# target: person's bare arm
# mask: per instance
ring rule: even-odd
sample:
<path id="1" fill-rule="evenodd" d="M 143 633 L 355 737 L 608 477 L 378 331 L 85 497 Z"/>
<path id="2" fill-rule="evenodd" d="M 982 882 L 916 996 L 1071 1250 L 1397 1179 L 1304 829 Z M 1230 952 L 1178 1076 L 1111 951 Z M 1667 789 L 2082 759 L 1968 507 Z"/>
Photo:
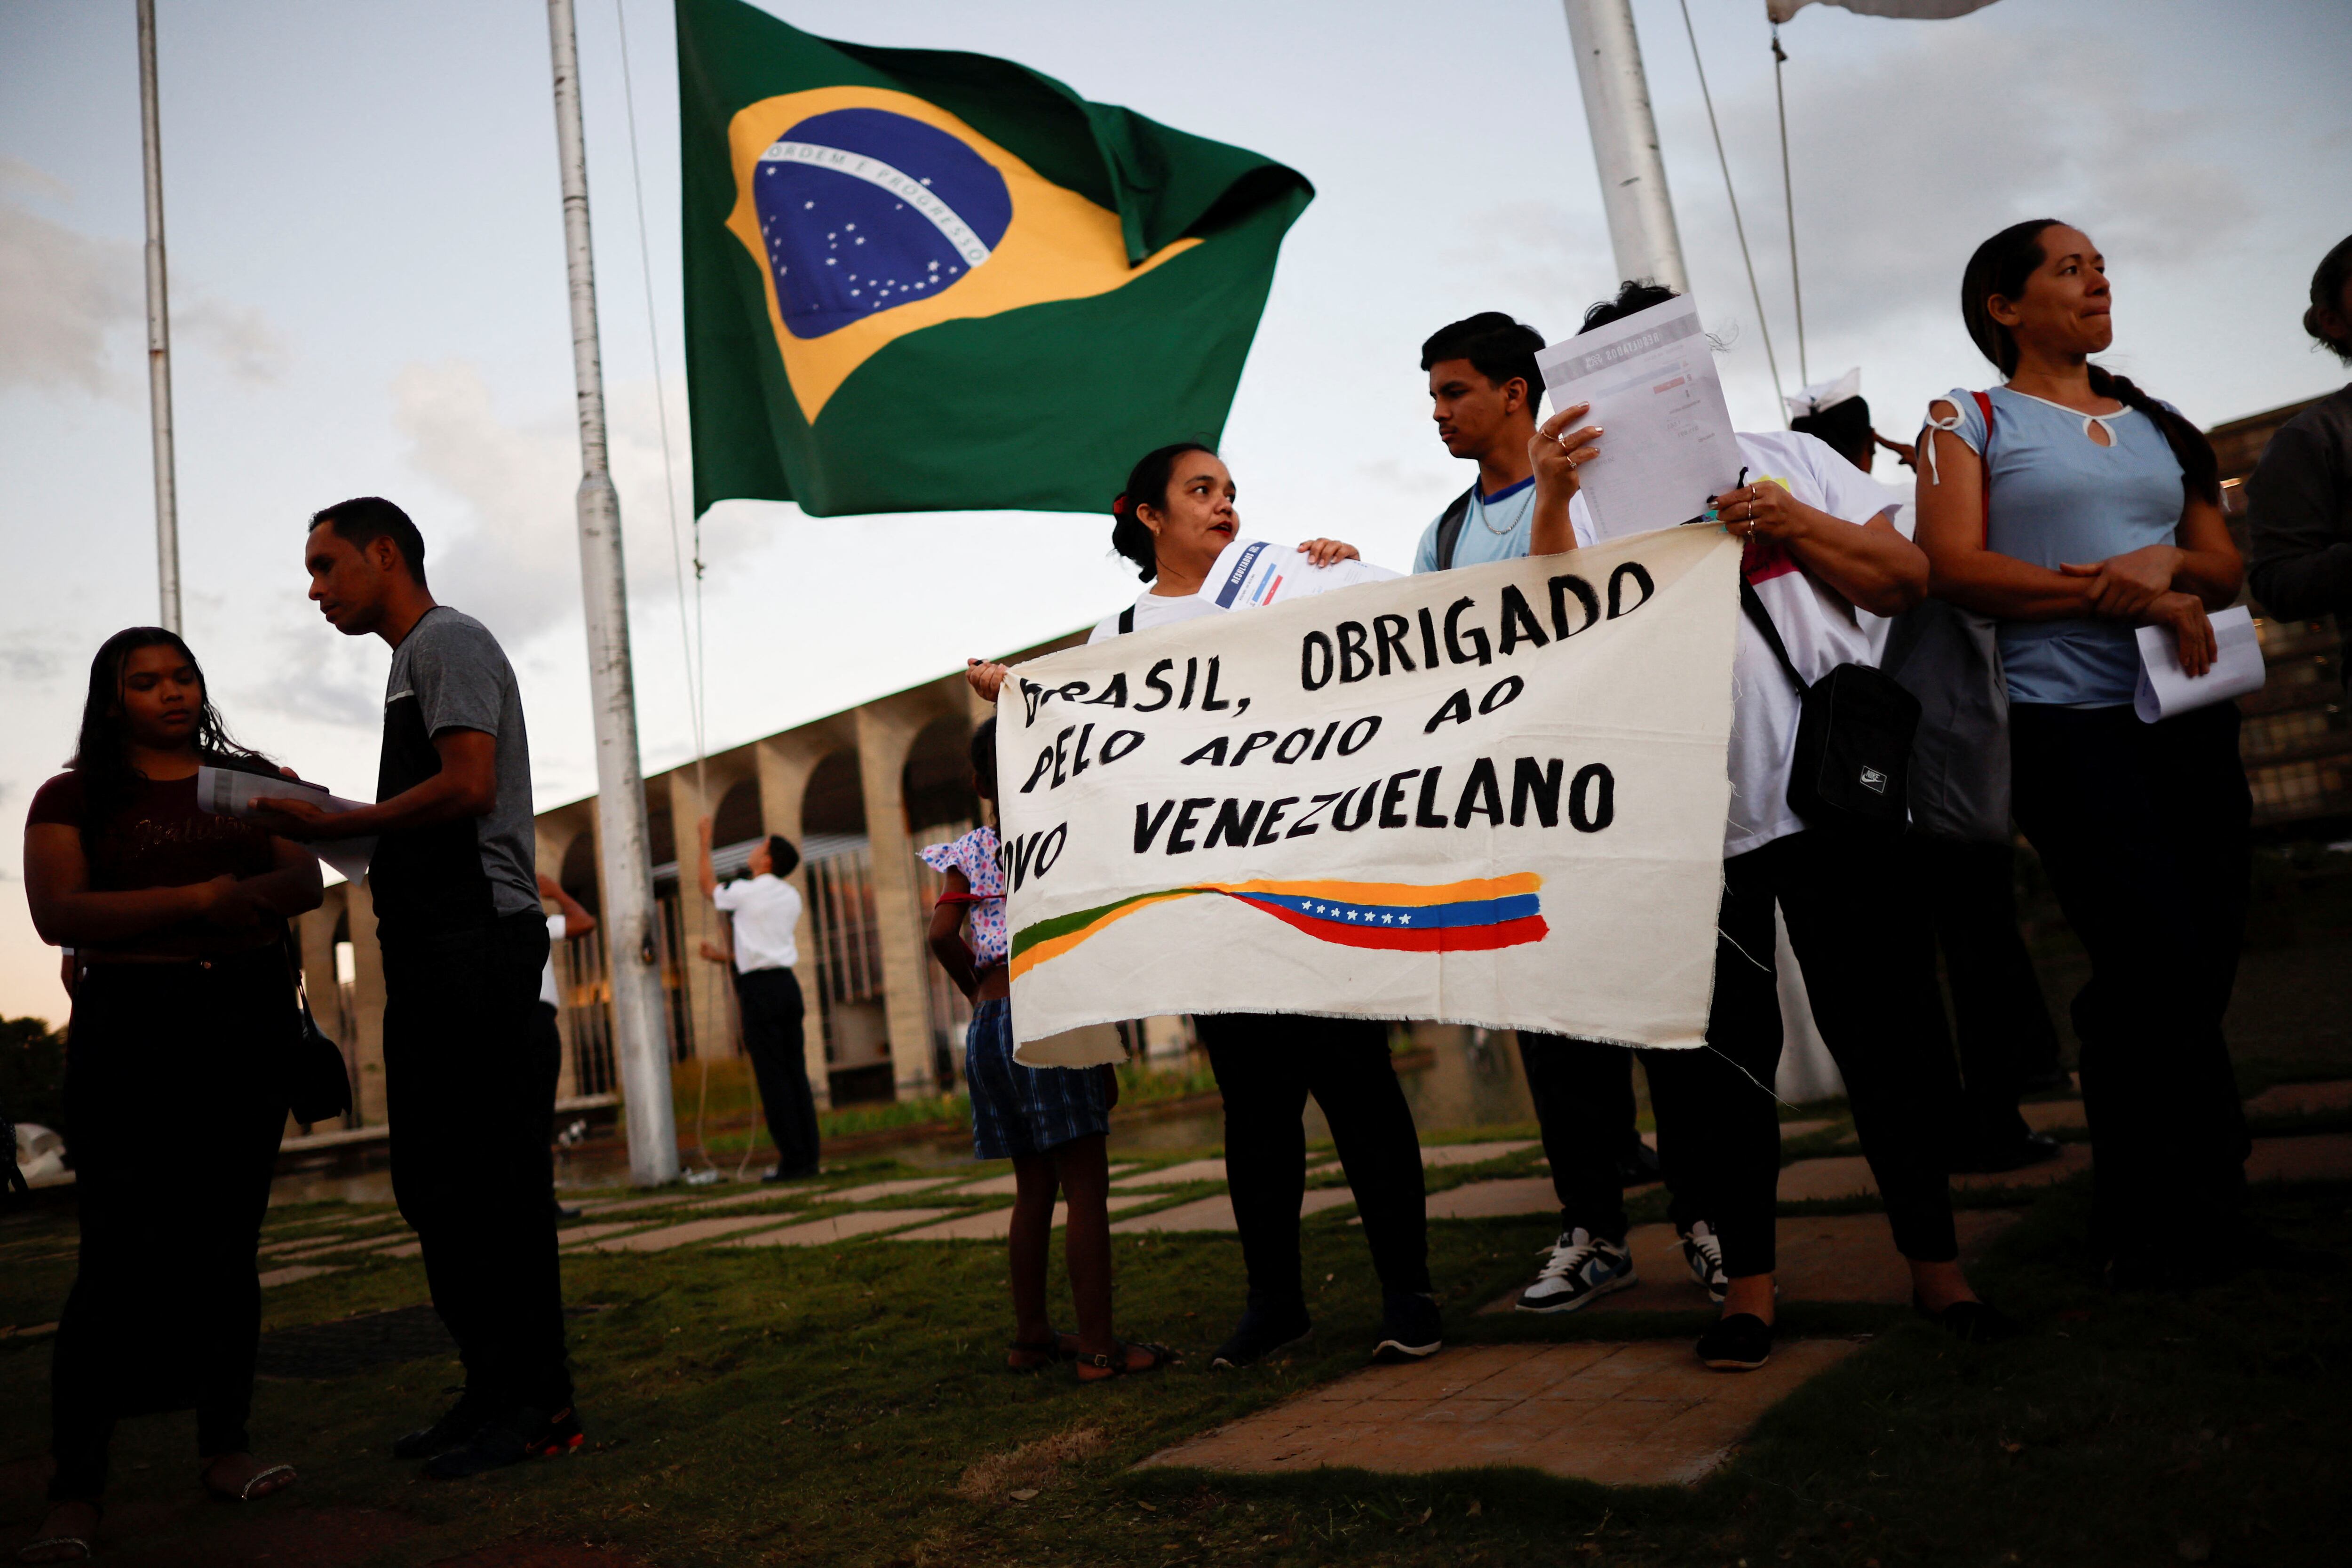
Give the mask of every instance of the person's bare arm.
<path id="1" fill-rule="evenodd" d="M 950 869 L 946 873 L 944 895 L 931 912 L 928 931 L 929 949 L 954 984 L 968 1000 L 975 996 L 980 986 L 971 951 L 961 936 L 967 905 L 959 900 L 970 891 L 970 883 L 961 869 Z"/>
<path id="2" fill-rule="evenodd" d="M 37 931 L 47 943 L 79 947 L 131 939 L 205 918 L 230 926 L 251 924 L 267 916 L 290 917 L 317 907 L 323 898 L 316 859 L 298 846 L 282 841 L 273 845 L 273 869 L 243 880 L 227 873 L 202 882 L 177 887 L 117 891 L 91 891 L 79 829 L 66 824 L 36 823 L 26 828 L 24 862 L 28 903 Z"/>
<path id="3" fill-rule="evenodd" d="M 1590 410 L 1587 404 L 1575 404 L 1559 412 L 1542 423 L 1528 447 L 1537 489 L 1531 516 L 1529 551 L 1530 555 L 1556 554 L 1577 547 L 1570 504 L 1580 487 L 1578 468 L 1601 457 L 1596 443 L 1602 431 L 1598 426 L 1570 429 L 1570 423 Z"/>
<path id="4" fill-rule="evenodd" d="M 1936 479 L 1918 486 L 1916 541 L 1930 563 L 1929 594 L 1968 608 L 2004 619 L 2042 620 L 2072 618 L 2091 615 L 2089 581 L 2044 568 L 1987 549 L 1984 526 L 1985 466 L 1977 453 L 1950 430 L 1930 429 Z M 1931 405 L 1931 414 L 1948 418 L 1952 405 L 1944 399 Z"/>
<path id="5" fill-rule="evenodd" d="M 699 820 L 698 826 L 698 856 L 697 866 L 699 886 L 705 901 L 714 900 L 719 885 L 712 858 L 713 821 L 707 816 Z"/>
<path id="6" fill-rule="evenodd" d="M 439 772 L 389 800 L 345 813 L 330 813 L 312 802 L 281 797 L 257 797 L 252 819 L 279 836 L 302 841 L 378 836 L 486 816 L 497 806 L 496 736 L 481 731 L 450 728 L 431 738 L 441 763 Z"/>
<path id="7" fill-rule="evenodd" d="M 565 922 L 567 939 L 583 936 L 593 931 L 597 923 L 595 918 L 557 881 L 542 873 L 537 877 L 539 889 L 543 898 L 554 900 Z"/>
<path id="8" fill-rule="evenodd" d="M 1886 617 L 1902 614 L 1927 595 L 1929 573 L 1927 556 L 1895 528 L 1886 511 L 1858 524 L 1803 503 L 1777 483 L 1761 481 L 1717 497 L 1717 509 L 1728 531 L 1738 537 L 1755 536 L 1781 543 L 1807 572 L 1861 609 Z"/>

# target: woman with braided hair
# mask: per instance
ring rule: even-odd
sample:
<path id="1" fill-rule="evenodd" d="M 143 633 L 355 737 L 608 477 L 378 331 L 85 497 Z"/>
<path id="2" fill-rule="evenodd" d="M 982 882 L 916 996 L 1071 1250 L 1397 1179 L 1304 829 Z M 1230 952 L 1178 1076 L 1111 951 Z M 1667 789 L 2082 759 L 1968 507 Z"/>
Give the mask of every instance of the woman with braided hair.
<path id="1" fill-rule="evenodd" d="M 2235 975 L 2248 893 L 2250 797 L 2238 752 L 2239 710 L 2221 702 L 2150 725 L 2135 716 L 2138 626 L 2165 627 L 2191 676 L 2210 668 L 2216 650 L 2208 614 L 2237 595 L 2242 566 L 2221 514 L 2215 456 L 2200 432 L 2175 409 L 2089 360 L 2114 338 L 2105 259 L 2085 234 L 2054 219 L 2012 225 L 1979 246 L 1963 272 L 1961 310 L 1971 338 L 2006 380 L 1983 393 L 1957 390 L 1932 404 L 1923 440 L 1917 541 L 1930 560 L 1932 594 L 1999 618 L 1999 646 L 2011 702 L 2014 817 L 2042 859 L 2066 916 L 2090 954 L 2093 976 L 2073 1002 L 2084 1103 L 2095 1156 L 2093 1246 L 2109 1283 L 2119 1288 L 2205 1283 L 2242 1265 L 2250 1244 L 2240 1215 L 2249 1147 L 2221 1025 Z"/>

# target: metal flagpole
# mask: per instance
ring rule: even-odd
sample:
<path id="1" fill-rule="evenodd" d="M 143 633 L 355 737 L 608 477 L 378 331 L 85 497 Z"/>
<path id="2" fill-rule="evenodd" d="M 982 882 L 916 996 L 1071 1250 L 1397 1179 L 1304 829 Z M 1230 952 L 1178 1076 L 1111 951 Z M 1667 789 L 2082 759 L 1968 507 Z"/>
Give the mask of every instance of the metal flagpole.
<path id="1" fill-rule="evenodd" d="M 1619 277 L 1622 279 L 1651 279 L 1683 293 L 1688 285 L 1629 0 L 1563 0 Z"/>
<path id="2" fill-rule="evenodd" d="M 583 468 L 577 505 L 597 757 L 599 839 L 612 1010 L 634 1181 L 652 1186 L 679 1174 L 646 806 L 634 705 L 623 547 L 617 494 L 609 474 L 572 0 L 549 0 L 554 94 L 562 188 L 576 390 Z"/>
<path id="3" fill-rule="evenodd" d="M 137 0 L 137 27 L 141 78 L 146 235 L 145 269 L 152 435 L 161 620 L 163 626 L 176 633 L 182 629 L 168 324 L 168 313 L 153 0 Z"/>

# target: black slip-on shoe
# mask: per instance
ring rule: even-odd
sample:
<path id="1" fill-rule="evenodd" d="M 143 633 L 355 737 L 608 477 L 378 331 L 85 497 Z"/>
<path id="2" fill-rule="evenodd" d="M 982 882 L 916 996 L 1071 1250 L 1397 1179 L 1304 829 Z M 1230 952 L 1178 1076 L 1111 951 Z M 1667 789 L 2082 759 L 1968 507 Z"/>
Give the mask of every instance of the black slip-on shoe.
<path id="1" fill-rule="evenodd" d="M 1697 1339 L 1696 1349 L 1700 1362 L 1709 1369 L 1743 1372 L 1759 1369 L 1769 1360 L 1773 1338 L 1773 1326 L 1750 1313 L 1733 1313 L 1721 1318 Z"/>
<path id="2" fill-rule="evenodd" d="M 426 1463 L 422 1472 L 427 1479 L 465 1479 L 539 1458 L 568 1454 L 584 1444 L 584 1434 L 572 1408 L 568 1406 L 551 1415 L 524 1406 L 487 1423 L 467 1443 L 442 1452 Z"/>
<path id="3" fill-rule="evenodd" d="M 410 1433 L 394 1441 L 391 1449 L 392 1457 L 400 1460 L 432 1458 L 473 1438 L 489 1420 L 495 1412 L 470 1392 L 465 1394 L 441 1416 L 426 1427 Z"/>
<path id="4" fill-rule="evenodd" d="M 1442 1319 L 1433 1297 L 1425 1293 L 1391 1294 L 1384 1298 L 1383 1334 L 1371 1355 L 1374 1363 L 1381 1364 L 1402 1364 L 1424 1360 L 1443 1348 Z"/>
<path id="5" fill-rule="evenodd" d="M 1210 1365 L 1213 1370 L 1234 1370 L 1255 1363 L 1278 1349 L 1304 1338 L 1312 1329 L 1311 1320 L 1301 1302 L 1268 1306 L 1254 1302 L 1247 1306 L 1236 1327 L 1213 1356 Z"/>

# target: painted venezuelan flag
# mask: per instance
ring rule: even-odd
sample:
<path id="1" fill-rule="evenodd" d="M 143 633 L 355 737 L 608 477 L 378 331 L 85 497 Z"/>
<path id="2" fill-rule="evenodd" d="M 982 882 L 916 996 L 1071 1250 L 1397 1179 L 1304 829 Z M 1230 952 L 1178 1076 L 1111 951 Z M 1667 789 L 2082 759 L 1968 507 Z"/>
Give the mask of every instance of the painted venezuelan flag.
<path id="1" fill-rule="evenodd" d="M 1111 924 L 1152 905 L 1187 897 L 1220 894 L 1262 911 L 1318 940 L 1352 947 L 1417 952 L 1486 951 L 1543 940 L 1549 928 L 1540 912 L 1539 875 L 1521 874 L 1435 885 L 1310 880 L 1192 885 L 1145 894 L 1034 923 L 1013 934 L 1009 968 L 1013 978 L 1078 946 Z"/>

